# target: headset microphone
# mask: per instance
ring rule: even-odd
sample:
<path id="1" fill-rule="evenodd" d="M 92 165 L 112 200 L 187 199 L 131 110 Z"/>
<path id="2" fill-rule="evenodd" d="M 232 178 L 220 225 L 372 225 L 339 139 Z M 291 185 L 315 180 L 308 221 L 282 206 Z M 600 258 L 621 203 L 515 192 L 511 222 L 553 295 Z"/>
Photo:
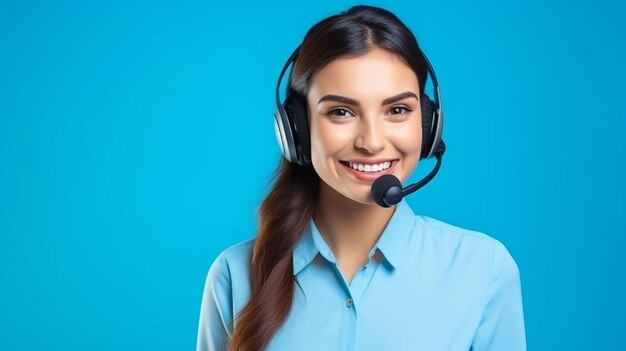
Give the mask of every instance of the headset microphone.
<path id="1" fill-rule="evenodd" d="M 445 144 L 442 140 L 435 156 L 437 160 L 436 166 L 428 175 L 418 182 L 403 188 L 401 183 L 398 178 L 390 174 L 384 175 L 376 179 L 373 184 L 371 190 L 374 199 L 377 204 L 383 207 L 390 207 L 399 203 L 402 199 L 404 197 L 416 191 L 431 181 L 439 170 L 440 169 L 442 157 L 445 151 Z"/>

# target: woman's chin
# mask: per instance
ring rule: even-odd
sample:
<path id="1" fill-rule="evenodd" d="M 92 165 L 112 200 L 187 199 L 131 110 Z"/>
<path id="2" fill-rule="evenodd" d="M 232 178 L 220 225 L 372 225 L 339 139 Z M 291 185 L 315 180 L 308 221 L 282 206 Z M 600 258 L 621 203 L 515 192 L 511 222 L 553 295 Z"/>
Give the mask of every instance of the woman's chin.
<path id="1" fill-rule="evenodd" d="M 352 184 L 349 186 L 336 189 L 322 181 L 322 195 L 325 199 L 323 201 L 328 204 L 339 204 L 343 206 L 348 206 L 351 204 L 372 205 L 376 205 L 376 204 L 371 193 L 371 184 Z"/>

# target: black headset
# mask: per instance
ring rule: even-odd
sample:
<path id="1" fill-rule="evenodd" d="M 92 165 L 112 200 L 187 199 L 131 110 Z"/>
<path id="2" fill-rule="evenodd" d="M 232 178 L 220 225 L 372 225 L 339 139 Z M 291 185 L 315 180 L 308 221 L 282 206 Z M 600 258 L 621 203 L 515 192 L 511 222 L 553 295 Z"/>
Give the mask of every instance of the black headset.
<path id="1" fill-rule="evenodd" d="M 274 114 L 274 125 L 277 139 L 283 155 L 290 162 L 294 162 L 302 166 L 311 165 L 310 138 L 305 98 L 301 96 L 290 88 L 287 89 L 285 101 L 281 103 L 279 93 L 282 78 L 289 67 L 295 60 L 299 52 L 299 46 L 294 51 L 283 66 L 277 82 L 275 95 L 276 99 L 276 110 Z M 422 120 L 422 144 L 420 160 L 436 156 L 439 161 L 445 150 L 445 145 L 442 139 L 443 123 L 443 113 L 438 82 L 432 64 L 421 50 L 419 51 L 427 65 L 427 70 L 433 84 L 434 94 L 434 102 L 422 92 L 420 101 Z"/>

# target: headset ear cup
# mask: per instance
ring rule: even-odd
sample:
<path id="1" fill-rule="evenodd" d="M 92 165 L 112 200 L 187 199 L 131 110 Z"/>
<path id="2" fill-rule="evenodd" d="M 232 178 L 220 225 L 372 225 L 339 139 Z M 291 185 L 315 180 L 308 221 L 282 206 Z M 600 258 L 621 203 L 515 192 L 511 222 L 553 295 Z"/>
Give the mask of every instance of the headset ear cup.
<path id="1" fill-rule="evenodd" d="M 303 98 L 297 93 L 290 90 L 287 94 L 284 105 L 287 112 L 288 116 L 294 127 L 294 135 L 297 163 L 302 166 L 310 164 L 310 135 L 308 126 L 308 122 L 306 104 Z"/>
<path id="2" fill-rule="evenodd" d="M 426 158 L 431 150 L 433 141 L 432 142 L 433 126 L 432 124 L 433 120 L 434 104 L 427 95 L 421 93 L 421 102 L 422 128 L 422 147 L 421 152 L 420 159 Z"/>

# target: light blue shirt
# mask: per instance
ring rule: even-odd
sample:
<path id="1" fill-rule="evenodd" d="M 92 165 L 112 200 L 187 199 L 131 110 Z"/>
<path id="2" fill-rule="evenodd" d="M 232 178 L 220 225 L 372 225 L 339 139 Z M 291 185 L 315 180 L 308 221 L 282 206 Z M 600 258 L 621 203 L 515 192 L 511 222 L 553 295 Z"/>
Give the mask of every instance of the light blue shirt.
<path id="1" fill-rule="evenodd" d="M 437 351 L 441 350 L 504 351 L 526 350 L 521 288 L 518 266 L 503 244 L 485 234 L 453 226 L 429 217 L 414 214 L 404 199 L 397 207 L 385 230 L 369 253 L 369 261 L 358 270 L 349 285 L 337 265 L 335 257 L 312 220 L 293 252 L 293 270 L 302 290 L 295 284 L 293 307 L 284 323 L 270 341 L 267 350 L 416 350 Z M 253 239 L 225 249 L 216 259 L 209 270 L 202 299 L 197 344 L 197 351 L 225 349 L 225 344 L 233 331 L 233 318 L 246 304 L 251 294 L 247 267 L 254 243 Z"/>

